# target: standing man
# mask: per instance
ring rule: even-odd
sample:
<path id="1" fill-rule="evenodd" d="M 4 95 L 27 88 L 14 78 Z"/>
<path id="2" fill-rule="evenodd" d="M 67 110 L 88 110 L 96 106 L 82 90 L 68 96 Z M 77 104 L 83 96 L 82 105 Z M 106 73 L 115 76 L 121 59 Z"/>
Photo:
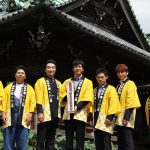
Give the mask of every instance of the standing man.
<path id="1" fill-rule="evenodd" d="M 0 112 L 4 111 L 3 110 L 2 105 L 4 98 L 4 91 L 2 82 L 0 80 Z"/>
<path id="2" fill-rule="evenodd" d="M 58 125 L 58 118 L 60 118 L 61 117 L 60 112 L 59 102 L 61 89 L 61 83 L 57 80 L 56 80 L 54 76 L 56 72 L 56 64 L 55 60 L 51 59 L 49 59 L 46 63 L 45 70 L 45 74 L 43 78 L 38 79 L 35 85 L 35 91 L 36 97 L 37 103 L 36 101 L 37 109 L 38 124 L 37 131 L 37 150 L 54 150 L 54 146 L 56 130 Z"/>
<path id="3" fill-rule="evenodd" d="M 7 85 L 5 89 L 4 88 L 5 96 L 5 97 L 2 103 L 3 110 L 2 111 L 2 118 L 4 126 L 4 150 L 14 150 L 15 145 L 16 145 L 16 149 L 21 150 L 27 150 L 28 134 L 28 129 L 30 129 L 30 127 L 32 120 L 32 115 L 35 110 L 35 94 L 33 89 L 30 85 L 25 82 L 26 76 L 26 68 L 21 65 L 16 68 L 15 77 L 16 81 Z"/>
<path id="4" fill-rule="evenodd" d="M 148 128 L 148 132 L 150 132 L 150 97 L 148 97 L 146 101 L 145 108 L 146 120 Z"/>
<path id="5" fill-rule="evenodd" d="M 150 97 L 148 97 L 146 101 L 145 108 L 146 121 L 147 125 L 148 138 L 150 139 Z"/>
<path id="6" fill-rule="evenodd" d="M 74 59 L 72 66 L 73 66 L 73 70 L 72 68 L 74 74 L 73 77 L 68 79 L 64 81 L 62 89 L 62 95 L 63 97 L 67 96 L 67 100 L 64 98 L 61 102 L 61 104 L 65 106 L 64 111 L 63 118 L 65 126 L 66 140 L 66 150 L 73 150 L 73 145 L 74 133 L 75 130 L 76 134 L 76 149 L 79 150 L 84 150 L 84 144 L 85 130 L 87 119 L 87 115 L 93 104 L 93 86 L 92 81 L 84 77 L 82 73 L 83 73 L 84 69 L 84 63 L 82 60 L 76 59 L 75 61 Z"/>
<path id="7" fill-rule="evenodd" d="M 98 85 L 94 90 L 94 127 L 95 131 L 94 132 L 95 138 L 96 150 L 112 150 L 111 143 L 111 134 L 113 134 L 114 127 L 115 121 L 115 115 L 120 112 L 120 105 L 118 96 L 115 88 L 107 83 L 108 75 L 108 73 L 106 69 L 104 68 L 98 68 L 96 72 L 96 78 Z"/>
<path id="8" fill-rule="evenodd" d="M 121 112 L 118 114 L 116 122 L 117 126 L 118 142 L 118 149 L 121 150 L 134 150 L 133 132 L 135 121 L 136 113 L 136 109 L 140 107 L 141 106 L 137 92 L 137 88 L 134 82 L 129 79 L 128 76 L 128 67 L 124 64 L 118 64 L 116 67 L 116 72 L 120 83 L 119 84 L 117 87 L 117 91 L 119 98 L 121 106 Z"/>

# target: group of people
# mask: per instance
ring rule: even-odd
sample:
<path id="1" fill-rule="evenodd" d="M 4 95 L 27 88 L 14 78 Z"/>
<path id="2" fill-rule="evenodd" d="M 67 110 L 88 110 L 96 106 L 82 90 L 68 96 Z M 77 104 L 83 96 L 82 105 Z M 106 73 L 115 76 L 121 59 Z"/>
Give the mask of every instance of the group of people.
<path id="1" fill-rule="evenodd" d="M 118 150 L 134 150 L 133 131 L 136 113 L 136 109 L 141 106 L 139 100 L 135 83 L 128 78 L 128 67 L 124 64 L 118 64 L 115 69 L 119 82 L 118 86 L 116 88 L 107 82 L 108 76 L 108 71 L 104 68 L 98 68 L 96 71 L 96 76 L 97 86 L 93 90 L 93 85 L 92 81 L 83 75 L 84 69 L 84 62 L 80 59 L 75 59 L 72 64 L 73 76 L 66 80 L 62 83 L 55 78 L 56 68 L 56 60 L 50 59 L 46 62 L 45 69 L 45 75 L 41 78 L 37 80 L 33 89 L 30 85 L 25 82 L 26 76 L 26 68 L 21 65 L 16 68 L 15 75 L 15 81 L 9 84 L 4 89 L 2 84 L 0 81 L 0 112 L 1 110 L 4 129 L 4 150 L 13 150 L 15 146 L 19 150 L 27 150 L 28 134 L 33 117 L 33 113 L 37 113 L 38 126 L 37 127 L 37 141 L 36 150 L 51 150 L 55 149 L 55 138 L 59 120 L 62 117 L 65 129 L 66 143 L 65 150 L 73 150 L 73 146 L 74 134 L 76 138 L 76 150 L 84 150 L 84 142 L 87 119 L 89 119 L 93 127 L 96 150 L 112 150 L 111 143 L 111 137 L 115 126 L 117 130 L 118 146 Z"/>

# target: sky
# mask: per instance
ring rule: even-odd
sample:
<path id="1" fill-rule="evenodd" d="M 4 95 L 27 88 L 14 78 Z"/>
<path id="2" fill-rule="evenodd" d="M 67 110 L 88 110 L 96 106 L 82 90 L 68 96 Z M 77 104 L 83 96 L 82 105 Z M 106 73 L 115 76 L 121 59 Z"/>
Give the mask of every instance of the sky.
<path id="1" fill-rule="evenodd" d="M 130 4 L 132 5 L 132 9 L 133 9 L 139 23 L 144 33 L 150 33 L 150 0 L 130 0 Z"/>

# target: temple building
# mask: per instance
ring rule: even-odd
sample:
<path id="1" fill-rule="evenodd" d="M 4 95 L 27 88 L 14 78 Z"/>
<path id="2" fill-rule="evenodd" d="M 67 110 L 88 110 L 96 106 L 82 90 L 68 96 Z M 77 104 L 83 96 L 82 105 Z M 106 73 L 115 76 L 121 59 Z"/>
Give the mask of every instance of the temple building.
<path id="1" fill-rule="evenodd" d="M 85 62 L 85 70 L 84 74 L 93 81 L 95 87 L 96 82 L 95 79 L 95 70 L 100 66 L 105 65 L 109 72 L 109 83 L 116 86 L 118 81 L 115 72 L 115 66 L 119 63 L 126 63 L 129 67 L 129 77 L 135 82 L 138 87 L 138 91 L 142 107 L 137 112 L 137 118 L 135 130 L 135 136 L 136 146 L 140 149 L 145 148 L 149 145 L 150 147 L 150 142 L 146 136 L 148 136 L 145 118 L 145 114 L 144 110 L 146 98 L 150 95 L 150 78 L 149 74 L 150 62 L 150 48 L 148 41 L 139 24 L 128 0 L 0 0 L 0 79 L 3 81 L 4 85 L 13 80 L 14 70 L 17 65 L 24 64 L 28 69 L 28 77 L 27 81 L 32 85 L 34 85 L 35 81 L 44 74 L 45 61 L 50 58 L 57 60 L 57 78 L 62 82 L 72 74 L 71 64 L 74 58 L 82 58 Z"/>

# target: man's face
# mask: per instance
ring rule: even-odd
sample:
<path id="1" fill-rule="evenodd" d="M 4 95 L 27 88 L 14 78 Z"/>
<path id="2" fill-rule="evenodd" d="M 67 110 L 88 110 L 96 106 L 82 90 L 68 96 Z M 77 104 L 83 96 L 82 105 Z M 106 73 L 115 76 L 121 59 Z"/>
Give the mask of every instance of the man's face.
<path id="1" fill-rule="evenodd" d="M 56 65 L 52 63 L 48 63 L 46 66 L 45 71 L 47 75 L 53 77 L 56 72 Z"/>
<path id="2" fill-rule="evenodd" d="M 73 67 L 74 76 L 75 75 L 80 76 L 84 70 L 83 66 L 80 64 L 76 65 Z"/>
<path id="3" fill-rule="evenodd" d="M 126 71 L 119 71 L 121 72 L 117 72 L 117 76 L 120 81 L 124 80 L 128 75 L 128 72 Z"/>
<path id="4" fill-rule="evenodd" d="M 99 85 L 101 86 L 105 84 L 108 78 L 108 76 L 103 73 L 100 73 L 96 75 L 96 79 Z"/>
<path id="5" fill-rule="evenodd" d="M 21 83 L 23 83 L 26 78 L 26 75 L 24 70 L 22 69 L 18 69 L 15 75 L 16 81 L 16 82 Z"/>

